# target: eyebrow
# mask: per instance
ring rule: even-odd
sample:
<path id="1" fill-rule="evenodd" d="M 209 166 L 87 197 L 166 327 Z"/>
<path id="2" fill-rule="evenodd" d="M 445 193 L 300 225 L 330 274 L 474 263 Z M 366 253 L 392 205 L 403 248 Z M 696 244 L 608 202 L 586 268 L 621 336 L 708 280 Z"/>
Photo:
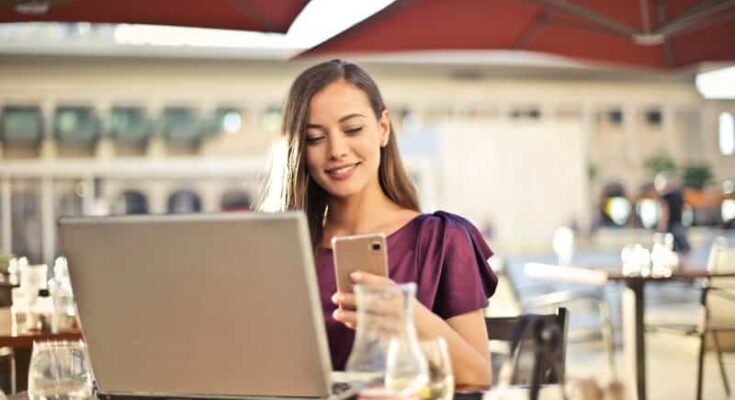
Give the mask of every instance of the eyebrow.
<path id="1" fill-rule="evenodd" d="M 342 122 L 355 117 L 361 117 L 366 118 L 365 115 L 358 113 L 353 113 L 347 115 L 340 118 L 338 122 Z M 316 124 L 307 124 L 306 129 L 315 128 L 324 128 L 320 125 Z"/>

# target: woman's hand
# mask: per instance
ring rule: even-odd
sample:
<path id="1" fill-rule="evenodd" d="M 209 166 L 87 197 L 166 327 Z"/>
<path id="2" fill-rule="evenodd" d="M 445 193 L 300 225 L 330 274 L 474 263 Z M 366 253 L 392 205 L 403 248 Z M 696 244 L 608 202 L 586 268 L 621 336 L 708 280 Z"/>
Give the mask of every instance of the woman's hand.
<path id="1" fill-rule="evenodd" d="M 414 298 L 413 305 L 415 326 L 420 340 L 442 337 L 447 341 L 457 384 L 475 387 L 488 387 L 492 379 L 487 342 L 487 335 L 482 310 L 477 310 L 443 320 Z M 366 305 L 365 311 L 369 315 L 373 326 L 387 330 L 399 329 L 396 319 L 403 310 L 402 304 L 395 304 L 390 299 Z M 334 319 L 339 321 L 354 330 L 357 324 L 356 300 L 354 293 L 338 292 L 332 296 L 332 302 L 339 306 L 333 314 Z M 355 284 L 374 285 L 386 284 L 395 285 L 395 282 L 388 278 L 359 271 L 351 274 L 351 279 Z"/>
<path id="2" fill-rule="evenodd" d="M 334 319 L 341 322 L 351 329 L 355 329 L 357 322 L 357 311 L 356 298 L 354 293 L 342 292 L 338 292 L 333 295 L 331 299 L 334 304 L 339 305 L 332 315 Z M 395 282 L 388 278 L 381 276 L 360 271 L 356 271 L 349 275 L 354 284 L 371 285 L 395 285 Z M 372 307 L 370 311 L 376 313 L 381 313 L 386 310 L 378 310 L 377 307 Z"/>
<path id="3" fill-rule="evenodd" d="M 380 322 L 387 329 L 394 330 L 398 328 L 395 326 L 396 318 L 403 317 L 399 315 L 403 310 L 403 305 L 396 303 L 402 301 L 402 298 L 393 298 L 367 305 L 368 309 L 367 311 L 373 318 L 373 324 Z M 355 329 L 357 325 L 357 311 L 356 297 L 354 293 L 342 292 L 336 292 L 330 300 L 339 307 L 333 313 L 333 319 L 341 322 L 350 328 Z M 351 274 L 350 276 L 354 284 L 373 285 L 395 285 L 396 283 L 389 278 L 360 271 Z M 413 297 L 414 320 L 420 337 L 432 336 L 424 334 L 426 330 L 421 328 L 426 325 L 427 320 L 436 316 L 430 311 Z M 378 316 L 383 317 L 379 320 L 374 318 Z"/>

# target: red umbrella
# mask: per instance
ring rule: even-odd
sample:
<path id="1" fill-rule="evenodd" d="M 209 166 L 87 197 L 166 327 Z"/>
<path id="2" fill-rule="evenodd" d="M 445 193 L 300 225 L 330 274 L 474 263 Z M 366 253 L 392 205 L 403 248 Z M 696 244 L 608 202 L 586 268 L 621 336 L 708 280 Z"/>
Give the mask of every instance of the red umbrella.
<path id="1" fill-rule="evenodd" d="M 703 61 L 735 61 L 735 0 L 422 0 L 398 0 L 380 12 L 301 55 L 356 54 L 430 50 L 522 50 L 555 54 L 591 61 L 619 63 L 656 68 L 676 68 Z"/>
<path id="2" fill-rule="evenodd" d="M 285 1 L 263 0 L 67 0 L 0 0 L 0 22 L 21 22 L 44 21 L 110 23 L 131 23 L 169 25 L 274 32 L 285 33 L 295 18 L 307 4 L 309 0 L 289 0 Z"/>

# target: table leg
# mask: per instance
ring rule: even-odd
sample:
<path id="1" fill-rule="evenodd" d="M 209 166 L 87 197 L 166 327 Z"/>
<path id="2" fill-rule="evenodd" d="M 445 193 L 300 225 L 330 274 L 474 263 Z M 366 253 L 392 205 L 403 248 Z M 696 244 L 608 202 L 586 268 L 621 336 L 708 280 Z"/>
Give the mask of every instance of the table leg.
<path id="1" fill-rule="evenodd" d="M 623 311 L 624 354 L 625 358 L 624 362 L 629 378 L 626 383 L 628 390 L 628 398 L 642 400 L 646 400 L 646 380 L 644 322 L 644 284 L 639 281 L 627 281 L 623 296 Z"/>

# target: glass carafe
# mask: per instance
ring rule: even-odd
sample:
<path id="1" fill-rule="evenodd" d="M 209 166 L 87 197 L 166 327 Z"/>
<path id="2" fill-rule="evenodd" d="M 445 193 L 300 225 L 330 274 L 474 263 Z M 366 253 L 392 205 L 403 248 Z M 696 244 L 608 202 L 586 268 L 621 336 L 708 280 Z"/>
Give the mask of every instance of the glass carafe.
<path id="1" fill-rule="evenodd" d="M 408 395 L 418 393 L 428 384 L 428 364 L 419 344 L 413 318 L 413 300 L 416 290 L 416 284 L 410 283 L 398 285 L 356 285 L 355 290 L 357 309 L 357 328 L 355 341 L 346 368 L 348 375 L 353 382 L 372 383 L 378 382 L 383 383 L 386 389 L 401 395 Z"/>

